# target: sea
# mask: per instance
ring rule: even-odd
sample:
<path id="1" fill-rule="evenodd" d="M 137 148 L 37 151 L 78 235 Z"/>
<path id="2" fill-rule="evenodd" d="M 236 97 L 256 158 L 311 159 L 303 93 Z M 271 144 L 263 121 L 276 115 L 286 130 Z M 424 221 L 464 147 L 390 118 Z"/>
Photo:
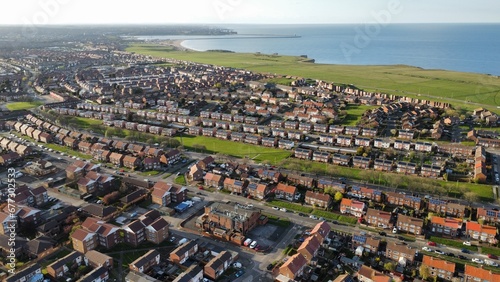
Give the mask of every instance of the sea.
<path id="1" fill-rule="evenodd" d="M 500 75 L 500 24 L 381 24 L 374 23 L 370 24 L 301 25 L 232 25 L 216 26 L 234 30 L 238 34 L 222 36 L 163 36 L 141 37 L 145 39 L 183 39 L 182 46 L 199 51 L 216 50 L 227 50 L 237 52 L 305 56 L 321 64 L 376 65 L 407 65 L 419 67 L 426 69 L 439 69 L 495 75 Z"/>

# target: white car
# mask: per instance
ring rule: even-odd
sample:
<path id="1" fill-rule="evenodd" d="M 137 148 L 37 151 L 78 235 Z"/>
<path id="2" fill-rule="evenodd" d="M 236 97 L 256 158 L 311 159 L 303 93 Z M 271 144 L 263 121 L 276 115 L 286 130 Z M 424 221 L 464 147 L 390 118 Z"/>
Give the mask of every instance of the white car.
<path id="1" fill-rule="evenodd" d="M 432 249 L 426 246 L 425 245 L 422 249 L 423 251 L 432 252 Z"/>
<path id="2" fill-rule="evenodd" d="M 286 208 L 280 208 L 280 211 L 285 212 L 287 212 Z"/>
<path id="3" fill-rule="evenodd" d="M 398 230 L 395 226 L 392 231 L 393 234 L 397 234 Z"/>
<path id="4" fill-rule="evenodd" d="M 484 262 L 484 261 L 478 258 L 472 258 L 472 262 L 478 263 L 479 264 L 483 264 Z"/>
<path id="5" fill-rule="evenodd" d="M 470 246 L 471 246 L 471 245 L 470 241 L 465 241 L 464 240 L 463 245 Z"/>
<path id="6" fill-rule="evenodd" d="M 275 206 L 271 208 L 274 210 L 279 210 L 279 208 Z"/>
<path id="7" fill-rule="evenodd" d="M 433 251 L 438 254 L 444 255 L 446 253 L 442 252 L 444 251 L 438 250 Z"/>
<path id="8" fill-rule="evenodd" d="M 252 249 L 254 249 L 257 245 L 257 241 L 253 241 L 250 245 L 249 247 Z"/>

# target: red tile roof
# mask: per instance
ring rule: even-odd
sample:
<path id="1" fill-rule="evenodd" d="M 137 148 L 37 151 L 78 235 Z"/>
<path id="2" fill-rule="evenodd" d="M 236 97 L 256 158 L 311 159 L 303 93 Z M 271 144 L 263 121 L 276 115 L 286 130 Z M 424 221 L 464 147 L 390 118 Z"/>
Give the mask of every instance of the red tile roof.
<path id="1" fill-rule="evenodd" d="M 443 270 L 453 273 L 455 272 L 455 263 L 436 258 L 430 256 L 424 255 L 422 264 L 427 265 L 427 266 Z"/>

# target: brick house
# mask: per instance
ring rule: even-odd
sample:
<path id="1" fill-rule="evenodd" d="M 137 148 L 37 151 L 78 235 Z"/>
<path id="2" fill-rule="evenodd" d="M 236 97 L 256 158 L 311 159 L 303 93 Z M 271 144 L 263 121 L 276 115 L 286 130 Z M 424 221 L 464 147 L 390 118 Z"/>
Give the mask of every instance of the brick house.
<path id="1" fill-rule="evenodd" d="M 354 234 L 351 241 L 353 249 L 357 249 L 360 246 L 364 248 L 364 251 L 366 251 L 370 253 L 375 254 L 379 251 L 381 240 L 379 237 L 369 235 L 365 233 L 361 233 L 357 234 Z"/>
<path id="2" fill-rule="evenodd" d="M 207 173 L 204 177 L 204 182 L 205 186 L 214 187 L 223 187 L 223 185 L 224 177 L 220 175 L 211 173 Z"/>
<path id="3" fill-rule="evenodd" d="M 145 254 L 134 261 L 129 265 L 130 270 L 142 273 L 148 272 L 150 269 L 159 264 L 160 264 L 160 254 L 158 251 L 154 250 L 150 250 Z"/>
<path id="4" fill-rule="evenodd" d="M 500 211 L 493 209 L 477 208 L 477 218 L 485 220 L 487 222 L 493 223 L 500 222 Z"/>
<path id="5" fill-rule="evenodd" d="M 340 212 L 343 214 L 349 214 L 359 218 L 363 216 L 365 207 L 365 203 L 363 202 L 358 201 L 346 198 L 343 198 L 340 204 Z"/>
<path id="6" fill-rule="evenodd" d="M 288 259 L 279 269 L 279 274 L 285 276 L 286 278 L 294 280 L 296 278 L 303 275 L 305 267 L 307 266 L 307 261 L 302 254 L 298 253 L 288 258 Z"/>
<path id="7" fill-rule="evenodd" d="M 462 221 L 457 219 L 450 218 L 446 218 L 435 216 L 434 215 L 431 219 L 430 225 L 431 227 L 431 231 L 436 234 L 443 236 L 453 237 L 457 236 L 458 232 L 459 228 L 460 230 L 462 226 Z"/>
<path id="8" fill-rule="evenodd" d="M 455 263 L 444 260 L 437 258 L 425 255 L 423 257 L 422 264 L 428 267 L 430 275 L 433 276 L 438 277 L 445 280 L 450 281 L 453 279 L 455 272 Z"/>
<path id="9" fill-rule="evenodd" d="M 198 246 L 197 242 L 190 240 L 189 241 L 179 246 L 170 253 L 170 261 L 171 261 L 177 264 L 183 264 L 186 260 L 195 255 L 198 251 Z"/>
<path id="10" fill-rule="evenodd" d="M 262 183 L 258 183 L 250 182 L 247 187 L 247 191 L 249 195 L 250 196 L 254 198 L 260 199 L 264 199 L 270 191 L 270 188 L 268 184 Z"/>
<path id="11" fill-rule="evenodd" d="M 395 192 L 386 192 L 387 200 L 390 204 L 398 206 L 403 206 L 411 208 L 416 210 L 420 210 L 422 207 L 422 203 L 423 203 L 421 198 L 409 195 L 397 193 Z"/>
<path id="12" fill-rule="evenodd" d="M 120 167 L 123 166 L 124 155 L 119 153 L 111 153 L 111 155 L 109 157 L 110 162 L 116 166 Z"/>
<path id="13" fill-rule="evenodd" d="M 328 194 L 321 193 L 315 192 L 308 190 L 305 194 L 305 200 L 304 200 L 306 204 L 315 206 L 321 208 L 326 208 L 330 206 L 332 202 L 332 197 Z"/>
<path id="14" fill-rule="evenodd" d="M 226 251 L 223 251 L 209 261 L 204 267 L 204 275 L 208 277 L 213 280 L 215 280 L 221 276 L 231 265 L 233 258 L 230 252 Z"/>
<path id="15" fill-rule="evenodd" d="M 495 244 L 498 242 L 497 241 L 496 237 L 498 232 L 496 227 L 492 226 L 484 225 L 482 225 L 476 222 L 469 221 L 467 222 L 466 223 L 466 232 L 469 237 L 475 240 L 478 240 L 483 242 L 487 242 L 491 244 Z"/>
<path id="16" fill-rule="evenodd" d="M 473 265 L 467 264 L 465 264 L 464 280 L 462 281 L 467 282 L 474 282 L 481 281 L 479 282 L 494 281 L 500 281 L 500 273 L 494 272 L 491 270 L 487 270 L 483 268 L 482 267 L 482 266 L 477 267 Z"/>
<path id="17" fill-rule="evenodd" d="M 357 273 L 358 281 L 361 282 L 391 282 L 393 279 L 389 276 L 377 271 L 370 267 L 365 265 L 362 265 L 360 269 L 359 269 Z"/>
<path id="18" fill-rule="evenodd" d="M 350 191 L 347 193 L 350 195 L 357 198 L 363 199 L 367 199 L 371 200 L 375 202 L 380 202 L 384 199 L 382 191 L 366 187 L 352 186 Z"/>
<path id="19" fill-rule="evenodd" d="M 390 259 L 397 262 L 399 264 L 405 266 L 409 263 L 411 264 L 414 260 L 415 256 L 417 252 L 417 249 L 413 248 L 409 245 L 397 242 L 389 241 L 391 242 L 387 242 L 385 256 Z"/>
<path id="20" fill-rule="evenodd" d="M 423 230 L 424 220 L 422 219 L 412 217 L 401 214 L 398 215 L 397 224 L 397 229 L 400 231 L 409 233 L 417 235 L 421 235 Z"/>
<path id="21" fill-rule="evenodd" d="M 369 208 L 368 209 L 365 218 L 366 221 L 369 225 L 377 227 L 387 229 L 385 228 L 389 228 L 393 225 L 390 223 L 391 219 L 391 213 Z"/>
<path id="22" fill-rule="evenodd" d="M 275 190 L 275 197 L 279 199 L 285 199 L 289 201 L 293 201 L 296 193 L 297 193 L 297 189 L 295 186 L 287 185 L 283 183 L 278 183 L 278 184 Z"/>
<path id="23" fill-rule="evenodd" d="M 321 246 L 321 243 L 317 237 L 313 236 L 308 236 L 302 243 L 297 250 L 297 253 L 301 253 L 308 263 L 316 256 Z"/>

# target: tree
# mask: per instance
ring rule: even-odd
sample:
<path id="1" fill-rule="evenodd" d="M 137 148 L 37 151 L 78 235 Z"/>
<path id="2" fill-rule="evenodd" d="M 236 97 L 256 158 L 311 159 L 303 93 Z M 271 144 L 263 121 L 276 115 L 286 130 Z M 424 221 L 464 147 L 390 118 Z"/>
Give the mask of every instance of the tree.
<path id="1" fill-rule="evenodd" d="M 155 144 L 155 140 L 153 138 L 149 138 L 146 142 L 148 145 L 152 145 Z"/>
<path id="2" fill-rule="evenodd" d="M 336 192 L 334 196 L 334 200 L 337 202 L 340 202 L 342 200 L 343 196 L 343 195 L 342 193 L 338 191 L 339 192 Z"/>
<path id="3" fill-rule="evenodd" d="M 392 136 L 396 136 L 396 135 L 398 131 L 395 129 L 391 129 L 390 131 L 392 135 Z"/>
<path id="4" fill-rule="evenodd" d="M 359 156 L 363 155 L 363 154 L 365 151 L 364 146 L 363 148 L 362 146 L 358 148 L 356 152 L 356 155 Z"/>
<path id="5" fill-rule="evenodd" d="M 473 192 L 467 192 L 463 194 L 463 198 L 468 202 L 469 206 L 473 203 L 479 201 L 479 198 L 477 194 Z"/>
<path id="6" fill-rule="evenodd" d="M 384 264 L 384 269 L 388 271 L 393 271 L 395 270 L 395 266 L 394 263 L 390 262 Z"/>
<path id="7" fill-rule="evenodd" d="M 427 280 L 430 276 L 430 272 L 428 266 L 427 266 L 423 264 L 422 264 L 419 269 L 419 272 L 420 276 L 423 280 Z"/>

